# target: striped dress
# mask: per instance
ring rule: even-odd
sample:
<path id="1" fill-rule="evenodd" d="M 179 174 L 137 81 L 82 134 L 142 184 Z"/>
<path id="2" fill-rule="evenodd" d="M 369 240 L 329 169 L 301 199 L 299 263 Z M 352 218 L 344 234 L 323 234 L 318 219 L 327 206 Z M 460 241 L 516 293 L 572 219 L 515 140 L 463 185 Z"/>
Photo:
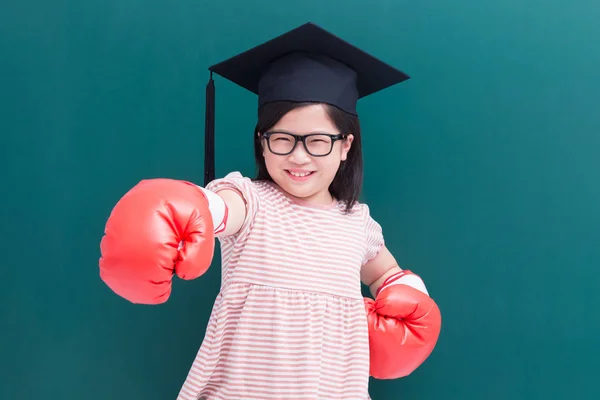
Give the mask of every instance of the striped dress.
<path id="1" fill-rule="evenodd" d="M 222 254 L 222 287 L 215 301 L 204 339 L 178 396 L 178 400 L 309 399 L 368 400 L 369 362 L 368 331 L 360 281 L 360 267 L 377 254 L 383 245 L 381 227 L 370 217 L 368 206 L 357 204 L 351 214 L 345 214 L 337 202 L 321 207 L 309 205 L 290 197 L 273 183 L 252 181 L 236 171 L 211 183 L 206 188 L 215 191 L 225 188 L 238 189 L 247 201 L 248 215 L 240 231 L 234 236 L 220 238 Z"/>

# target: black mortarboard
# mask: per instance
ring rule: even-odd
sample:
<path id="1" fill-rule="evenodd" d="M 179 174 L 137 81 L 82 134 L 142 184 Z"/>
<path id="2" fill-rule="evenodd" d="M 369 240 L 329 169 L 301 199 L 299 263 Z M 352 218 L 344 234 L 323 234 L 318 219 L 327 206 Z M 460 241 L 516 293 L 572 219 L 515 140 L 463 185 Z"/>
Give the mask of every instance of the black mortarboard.
<path id="1" fill-rule="evenodd" d="M 213 72 L 258 95 L 258 107 L 273 101 L 284 100 L 302 102 L 319 102 L 333 105 L 351 114 L 356 114 L 356 104 L 358 99 L 408 79 L 408 75 L 390 66 L 312 23 L 308 23 L 240 54 L 210 67 L 210 79 L 206 90 L 205 185 L 214 179 L 214 89 Z"/>

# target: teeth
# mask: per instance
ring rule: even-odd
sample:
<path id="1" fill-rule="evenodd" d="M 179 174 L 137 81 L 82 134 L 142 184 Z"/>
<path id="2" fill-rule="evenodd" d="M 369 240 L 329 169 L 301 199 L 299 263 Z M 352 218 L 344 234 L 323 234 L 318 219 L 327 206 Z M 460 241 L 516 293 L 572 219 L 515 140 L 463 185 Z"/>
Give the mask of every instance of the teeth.
<path id="1" fill-rule="evenodd" d="M 302 173 L 292 172 L 290 170 L 290 174 L 294 175 L 292 176 L 300 177 L 304 177 L 309 175 L 310 173 L 311 172 L 306 172 Z"/>

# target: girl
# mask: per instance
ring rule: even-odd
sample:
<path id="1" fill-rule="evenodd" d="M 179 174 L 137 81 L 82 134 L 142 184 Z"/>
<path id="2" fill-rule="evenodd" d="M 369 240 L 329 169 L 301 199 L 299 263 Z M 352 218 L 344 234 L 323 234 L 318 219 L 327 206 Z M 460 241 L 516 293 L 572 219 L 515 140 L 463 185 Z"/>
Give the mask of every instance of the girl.
<path id="1" fill-rule="evenodd" d="M 157 179 L 140 182 L 118 203 L 110 217 L 102 244 L 101 277 L 115 292 L 133 302 L 157 304 L 168 299 L 172 272 L 188 280 L 198 277 L 210 266 L 216 236 L 222 244 L 222 282 L 204 339 L 179 394 L 178 400 L 205 399 L 368 399 L 368 377 L 390 379 L 408 375 L 428 357 L 437 342 L 441 321 L 439 310 L 418 275 L 401 269 L 385 245 L 381 227 L 370 215 L 368 206 L 358 201 L 362 183 L 361 131 L 355 107 L 356 99 L 407 77 L 310 23 L 210 69 L 259 94 L 258 122 L 253 133 L 258 175 L 254 180 L 235 172 L 207 184 L 204 188 L 180 181 Z M 362 298 L 360 282 L 368 285 L 375 300 Z"/>

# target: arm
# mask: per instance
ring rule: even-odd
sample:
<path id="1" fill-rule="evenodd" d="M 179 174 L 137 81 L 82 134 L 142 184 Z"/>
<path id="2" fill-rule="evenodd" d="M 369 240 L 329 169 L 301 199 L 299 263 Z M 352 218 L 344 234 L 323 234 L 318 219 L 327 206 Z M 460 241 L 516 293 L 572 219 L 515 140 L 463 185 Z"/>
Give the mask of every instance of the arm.
<path id="1" fill-rule="evenodd" d="M 407 270 L 402 270 L 387 248 L 383 246 L 378 255 L 364 265 L 361 271 L 361 279 L 368 286 L 375 299 L 364 298 L 369 331 L 370 359 L 370 375 L 379 379 L 393 379 L 409 375 L 425 361 L 433 350 L 438 339 L 441 325 L 441 315 L 438 307 L 429 295 L 421 278 Z"/>
<path id="2" fill-rule="evenodd" d="M 217 192 L 217 194 L 224 202 L 226 211 L 223 220 L 222 227 L 215 233 L 217 237 L 224 237 L 237 234 L 242 226 L 247 214 L 247 206 L 242 194 L 236 190 L 230 189 L 224 189 Z"/>
<path id="3" fill-rule="evenodd" d="M 224 237 L 236 234 L 240 229 L 246 217 L 247 210 L 245 201 L 242 194 L 238 191 L 234 189 L 222 189 L 215 192 L 211 190 L 197 186 L 207 197 L 210 213 L 212 217 L 215 237 Z"/>
<path id="4" fill-rule="evenodd" d="M 390 276 L 401 271 L 402 271 L 394 257 L 387 248 L 388 247 L 383 246 L 378 255 L 362 267 L 361 272 L 361 279 L 364 284 L 368 286 L 372 295 L 375 296 L 378 290 L 386 279 Z"/>
<path id="5" fill-rule="evenodd" d="M 362 267 L 361 272 L 361 281 L 368 286 L 372 295 L 375 297 L 377 293 L 384 283 L 389 277 L 389 285 L 392 281 L 396 284 L 402 283 L 428 294 L 427 290 L 424 283 L 421 278 L 409 271 L 402 271 L 394 257 L 384 245 L 376 257 Z M 397 277 L 399 279 L 393 279 Z"/>

